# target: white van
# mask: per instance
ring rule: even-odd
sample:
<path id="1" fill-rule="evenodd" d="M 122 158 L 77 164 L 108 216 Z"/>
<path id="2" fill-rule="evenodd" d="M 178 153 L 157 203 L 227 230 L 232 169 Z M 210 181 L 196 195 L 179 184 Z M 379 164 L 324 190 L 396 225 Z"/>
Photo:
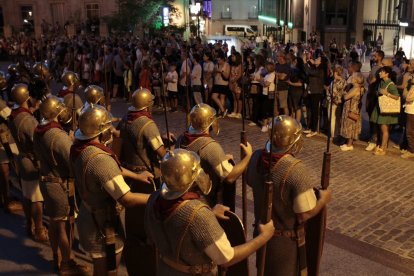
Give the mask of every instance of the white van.
<path id="1" fill-rule="evenodd" d="M 225 25 L 224 28 L 224 35 L 231 36 L 251 37 L 257 35 L 256 33 L 250 26 L 246 25 Z"/>

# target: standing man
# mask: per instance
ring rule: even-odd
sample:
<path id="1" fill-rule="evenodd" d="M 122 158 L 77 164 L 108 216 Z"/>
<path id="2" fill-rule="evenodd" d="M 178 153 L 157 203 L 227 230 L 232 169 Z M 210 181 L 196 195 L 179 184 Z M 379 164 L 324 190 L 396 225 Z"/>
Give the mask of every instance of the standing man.
<path id="1" fill-rule="evenodd" d="M 43 119 L 39 125 L 35 129 L 33 142 L 35 155 L 40 164 L 40 188 L 45 200 L 45 212 L 50 218 L 49 232 L 50 242 L 53 254 L 54 269 L 62 275 L 87 275 L 89 271 L 88 267 L 77 264 L 71 251 L 72 239 L 72 233 L 75 211 L 75 191 L 73 175 L 70 169 L 71 165 L 69 157 L 70 151 L 73 141 L 65 131 L 61 127 L 60 122 L 67 122 L 67 114 L 72 114 L 56 96 L 50 96 L 41 103 L 39 108 Z"/>
<path id="2" fill-rule="evenodd" d="M 274 109 L 275 114 L 279 114 L 279 108 L 282 109 L 285 115 L 289 115 L 288 100 L 287 102 L 288 96 L 288 90 L 289 86 L 287 82 L 289 80 L 291 68 L 290 67 L 286 60 L 286 54 L 282 51 L 277 52 L 277 62 L 275 66 L 276 76 L 278 80 L 276 90 L 277 104 L 275 104 Z"/>
<path id="3" fill-rule="evenodd" d="M 256 238 L 238 246 L 232 247 L 224 231 L 218 223 L 215 213 L 205 204 L 200 200 L 200 196 L 208 194 L 211 188 L 211 183 L 201 167 L 199 158 L 196 153 L 179 148 L 167 154 L 161 163 L 161 170 L 164 181 L 161 190 L 152 194 L 148 203 L 145 219 L 146 228 L 150 241 L 154 244 L 158 251 L 157 275 L 167 275 L 171 276 L 186 275 L 201 275 L 210 276 L 217 275 L 217 265 L 228 267 L 241 261 L 263 246 L 273 235 L 274 229 L 272 220 L 264 225 L 258 224 L 259 233 Z"/>
<path id="4" fill-rule="evenodd" d="M 27 84 L 17 84 L 13 86 L 11 93 L 12 98 L 15 102 L 15 106 L 10 116 L 10 129 L 19 151 L 17 159 L 17 164 L 22 186 L 22 191 L 24 199 L 24 211 L 26 218 L 26 230 L 28 235 L 33 237 L 35 241 L 44 242 L 48 241 L 48 236 L 47 231 L 42 222 L 43 210 L 43 197 L 39 187 L 39 177 L 38 162 L 35 158 L 34 154 L 33 139 L 34 131 L 38 123 L 30 109 L 29 103 L 31 99 Z M 32 228 L 34 225 L 34 234 Z"/>
<path id="5" fill-rule="evenodd" d="M 283 115 L 275 118 L 273 123 L 274 131 L 268 131 L 273 134 L 263 149 L 257 150 L 253 155 L 247 171 L 247 183 L 253 188 L 255 223 L 259 222 L 264 207 L 265 197 L 265 184 L 269 171 L 269 164 L 272 165 L 270 178 L 273 183 L 273 191 L 272 214 L 275 225 L 275 234 L 267 245 L 264 275 L 300 275 L 298 259 L 299 255 L 297 240 L 305 237 L 303 226 L 307 220 L 315 216 L 330 200 L 330 190 L 314 190 L 317 184 L 311 181 L 309 174 L 311 170 L 294 157 L 301 150 L 303 142 L 301 124 L 291 117 Z M 270 160 L 270 149 L 272 149 L 272 160 Z"/>
<path id="6" fill-rule="evenodd" d="M 149 184 L 152 175 L 147 172 L 136 174 L 121 167 L 117 157 L 106 145 L 111 142 L 112 138 L 111 128 L 112 124 L 111 117 L 104 107 L 96 105 L 82 112 L 79 119 L 79 127 L 75 134 L 75 141 L 70 151 L 70 157 L 75 178 L 75 183 L 82 200 L 77 221 L 80 243 L 85 250 L 89 253 L 93 261 L 94 275 L 116 275 L 116 270 L 119 265 L 123 248 L 124 237 L 119 217 L 122 208 L 119 204 L 126 207 L 145 205 L 149 196 L 131 192 L 123 177 L 127 177 L 144 184 Z"/>
<path id="7" fill-rule="evenodd" d="M 127 114 L 122 120 L 119 125 L 120 134 L 122 141 L 122 145 L 120 158 L 123 166 L 128 169 L 134 172 L 149 171 L 155 176 L 156 181 L 160 179 L 159 160 L 165 155 L 166 151 L 158 128 L 152 118 L 151 111 L 153 104 L 153 96 L 149 90 L 145 89 L 139 89 L 132 94 L 132 104 Z M 155 267 L 155 253 L 152 247 L 149 246 L 145 243 L 147 238 L 144 229 L 144 221 L 145 205 L 126 209 L 125 218 L 126 237 L 127 237 L 125 253 L 126 266 L 130 275 L 151 275 L 155 273 L 152 269 L 147 269 L 144 274 L 141 267 Z M 133 182 L 128 182 L 133 192 L 140 192 L 149 194 L 155 190 L 154 187 L 138 185 Z"/>
<path id="8" fill-rule="evenodd" d="M 241 149 L 244 153 L 244 158 L 238 164 L 233 165 L 231 161 L 232 157 L 226 155 L 221 145 L 210 136 L 210 126 L 217 136 L 219 131 L 218 120 L 215 109 L 206 104 L 198 104 L 193 107 L 190 113 L 190 126 L 184 134 L 177 139 L 177 147 L 192 151 L 198 154 L 201 160 L 201 167 L 209 176 L 212 182 L 212 191 L 208 194 L 207 199 L 209 206 L 214 207 L 217 203 L 221 203 L 232 208 L 228 202 L 234 202 L 234 195 L 229 195 L 223 191 L 231 189 L 225 185 L 234 186 L 237 179 L 246 169 L 252 154 L 252 147 L 248 142 L 246 146 L 244 144 L 240 144 Z M 230 196 L 233 198 L 226 198 Z"/>

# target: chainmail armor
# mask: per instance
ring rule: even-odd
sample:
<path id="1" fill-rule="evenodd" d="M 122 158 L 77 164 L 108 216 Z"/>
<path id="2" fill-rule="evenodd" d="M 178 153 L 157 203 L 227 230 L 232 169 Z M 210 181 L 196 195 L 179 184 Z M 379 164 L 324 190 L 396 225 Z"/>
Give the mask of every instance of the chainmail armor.
<path id="1" fill-rule="evenodd" d="M 273 183 L 273 197 L 272 216 L 276 230 L 294 230 L 296 222 L 296 215 L 293 209 L 293 203 L 296 196 L 316 186 L 309 178 L 309 169 L 301 162 L 297 163 L 298 159 L 290 155 L 279 160 L 277 164 L 273 164 L 271 176 Z M 297 245 L 295 240 L 284 237 L 274 237 L 268 242 L 267 249 L 265 275 L 297 275 Z M 252 155 L 247 172 L 247 183 L 253 188 L 255 222 L 259 221 L 265 200 L 265 182 L 269 173 L 263 167 L 261 160 L 262 150 L 258 150 Z M 284 185 L 282 185 L 284 179 L 286 180 Z M 256 234 L 258 229 L 255 229 Z"/>
<path id="2" fill-rule="evenodd" d="M 196 265 L 209 263 L 211 260 L 204 252 L 205 249 L 219 239 L 224 233 L 223 229 L 220 227 L 214 214 L 207 206 L 199 200 L 191 200 L 181 204 L 167 219 L 163 221 L 159 220 L 157 215 L 154 210 L 154 204 L 160 193 L 155 191 L 151 196 L 148 202 L 145 217 L 147 235 L 152 242 L 162 255 L 185 265 Z M 159 260 L 157 270 L 157 275 L 182 276 L 189 276 L 187 274 L 176 271 Z M 211 275 L 217 275 L 217 271 L 212 271 L 211 273 L 199 274 L 204 276 Z M 180 252 L 176 251 L 181 248 Z M 177 260 L 177 252 L 179 255 Z M 186 229 L 188 224 L 187 233 Z M 181 238 L 182 242 L 180 247 Z"/>
<path id="3" fill-rule="evenodd" d="M 148 171 L 154 172 L 154 167 L 159 168 L 159 161 L 156 152 L 151 147 L 149 141 L 157 136 L 161 136 L 155 122 L 147 117 L 143 116 L 129 123 L 124 118 L 120 123 L 119 127 L 122 139 L 122 147 L 120 159 L 122 163 L 134 166 L 146 166 Z M 138 136 L 141 130 L 145 125 L 145 129 L 141 132 L 142 134 L 140 138 Z"/>
<path id="4" fill-rule="evenodd" d="M 38 174 L 37 163 L 35 166 L 33 147 L 33 138 L 34 130 L 38 123 L 34 116 L 26 112 L 21 112 L 23 113 L 18 114 L 14 120 L 10 121 L 10 130 L 13 136 L 19 151 L 19 155 L 17 159 L 17 164 L 19 168 L 19 173 L 22 179 L 29 181 L 38 180 L 39 175 Z"/>

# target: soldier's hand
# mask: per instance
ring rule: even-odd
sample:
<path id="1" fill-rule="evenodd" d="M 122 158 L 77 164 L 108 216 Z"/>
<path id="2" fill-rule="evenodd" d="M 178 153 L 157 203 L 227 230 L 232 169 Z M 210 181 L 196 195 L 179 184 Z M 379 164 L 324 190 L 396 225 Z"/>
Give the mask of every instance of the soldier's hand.
<path id="1" fill-rule="evenodd" d="M 242 143 L 241 142 L 240 146 L 243 151 L 246 157 L 247 156 L 251 156 L 252 154 L 252 148 L 251 144 L 247 142 L 247 145 L 245 145 Z"/>
<path id="2" fill-rule="evenodd" d="M 69 130 L 69 136 L 73 142 L 75 140 L 74 131 L 73 130 Z"/>
<path id="3" fill-rule="evenodd" d="M 322 200 L 326 203 L 325 204 L 330 202 L 331 198 L 331 191 L 330 189 L 322 190 L 323 189 L 319 190 L 319 198 L 320 196 L 319 200 Z"/>
<path id="4" fill-rule="evenodd" d="M 267 239 L 269 239 L 274 235 L 275 229 L 273 222 L 273 220 L 270 220 L 268 223 L 264 224 L 259 223 L 259 231 L 260 235 L 262 235 Z"/>
<path id="5" fill-rule="evenodd" d="M 154 179 L 154 175 L 151 173 L 147 171 L 143 171 L 145 172 L 142 172 L 138 174 L 137 175 L 137 180 L 144 183 L 149 184 L 151 184 L 153 179 Z"/>
<path id="6" fill-rule="evenodd" d="M 221 204 L 216 204 L 213 208 L 212 210 L 217 218 L 220 219 L 224 220 L 228 220 L 230 218 L 225 215 L 226 210 L 227 211 L 230 211 L 230 208 Z"/>

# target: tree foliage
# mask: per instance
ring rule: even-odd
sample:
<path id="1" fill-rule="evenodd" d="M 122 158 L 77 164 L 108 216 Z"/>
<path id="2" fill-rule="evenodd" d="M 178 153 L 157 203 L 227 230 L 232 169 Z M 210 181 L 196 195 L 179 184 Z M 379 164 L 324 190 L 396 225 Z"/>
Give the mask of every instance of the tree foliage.
<path id="1" fill-rule="evenodd" d="M 170 12 L 174 13 L 178 11 L 172 6 L 173 0 L 118 0 L 119 12 L 107 18 L 107 20 L 110 26 L 118 31 L 128 31 L 130 32 L 135 30 L 137 26 L 141 25 L 152 26 L 159 17 L 161 12 L 161 8 L 166 6 L 170 8 Z"/>

